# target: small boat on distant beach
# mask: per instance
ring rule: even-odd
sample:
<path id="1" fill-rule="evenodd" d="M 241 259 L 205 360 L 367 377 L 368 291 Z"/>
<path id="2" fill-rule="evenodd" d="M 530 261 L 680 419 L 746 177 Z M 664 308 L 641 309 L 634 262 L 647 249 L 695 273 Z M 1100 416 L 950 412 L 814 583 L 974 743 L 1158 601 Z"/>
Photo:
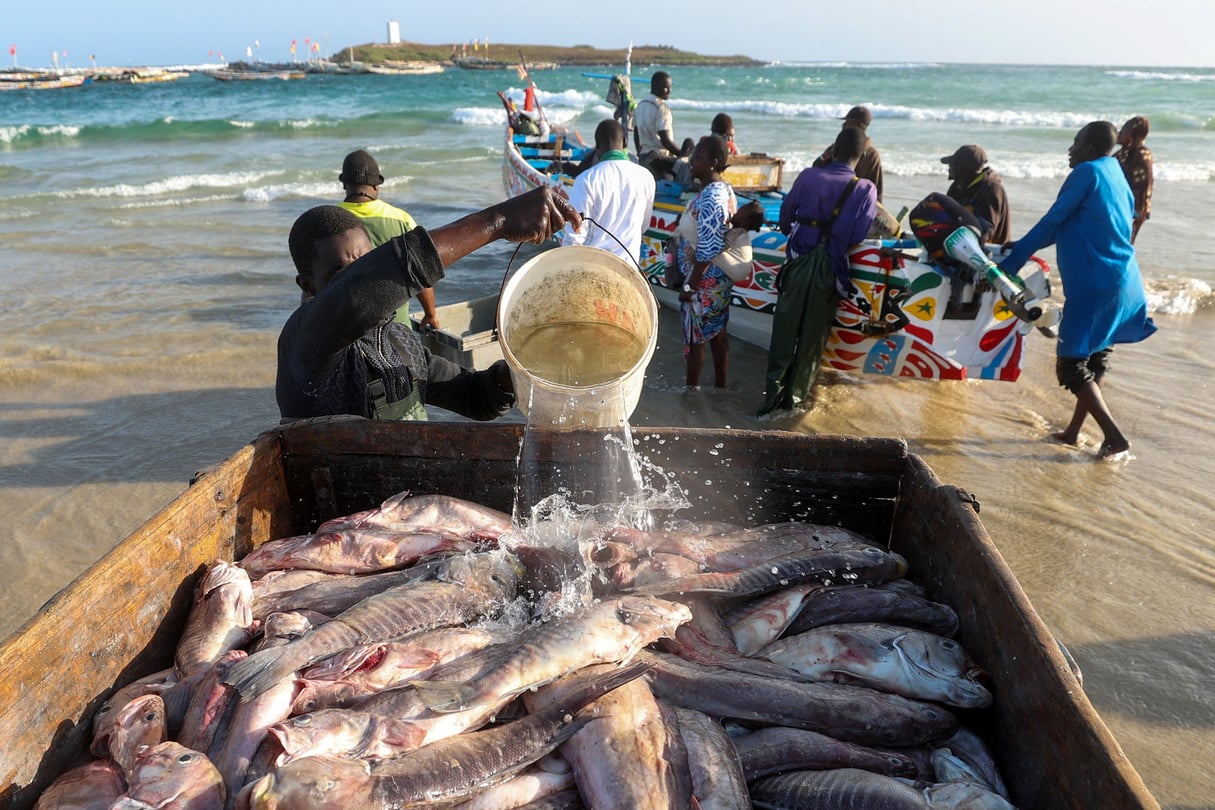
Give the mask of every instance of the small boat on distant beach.
<path id="1" fill-rule="evenodd" d="M 266 80 L 283 80 L 302 79 L 306 77 L 306 72 L 302 70 L 246 70 L 217 69 L 204 71 L 206 75 L 221 81 Z"/>
<path id="2" fill-rule="evenodd" d="M 0 73 L 0 91 L 7 90 L 34 90 L 57 89 L 81 86 L 90 82 L 90 78 L 83 74 L 59 74 L 51 72 L 31 71 Z"/>
<path id="3" fill-rule="evenodd" d="M 379 75 L 427 75 L 445 72 L 444 65 L 434 62 L 416 61 L 412 62 L 398 61 L 386 61 L 384 62 L 370 64 L 366 66 L 366 72 Z"/>
<path id="4" fill-rule="evenodd" d="M 908 233 L 908 238 L 867 240 L 851 250 L 851 279 L 858 293 L 840 301 L 824 355 L 823 367 L 838 371 L 931 380 L 979 379 L 1017 381 L 1025 354 L 1022 342 L 1035 328 L 1012 311 L 996 289 L 987 284 L 957 284 L 931 260 L 925 247 Z M 751 276 L 734 284 L 728 331 L 732 336 L 765 349 L 770 347 L 773 315 L 778 295 L 777 278 L 784 263 L 787 237 L 776 227 L 783 197 L 780 159 L 761 154 L 734 157 L 722 178 L 731 183 L 741 203 L 757 199 L 767 212 L 763 229 L 752 235 L 753 265 Z M 498 92 L 506 109 L 503 176 L 506 192 L 513 196 L 543 185 L 568 188 L 574 182 L 567 169 L 579 163 L 591 149 L 577 133 L 549 126 L 539 105 L 521 110 L 504 93 Z M 674 238 L 678 218 L 695 194 L 676 181 L 658 180 L 656 199 L 636 262 L 661 304 L 679 310 L 678 291 L 668 281 L 668 243 Z M 1038 299 L 1049 298 L 1048 263 L 1036 258 L 1021 271 L 1018 281 Z"/>
<path id="5" fill-rule="evenodd" d="M 478 56 L 453 56 L 451 58 L 452 63 L 456 66 L 464 69 L 481 70 L 503 70 L 512 68 L 513 66 L 506 62 Z"/>

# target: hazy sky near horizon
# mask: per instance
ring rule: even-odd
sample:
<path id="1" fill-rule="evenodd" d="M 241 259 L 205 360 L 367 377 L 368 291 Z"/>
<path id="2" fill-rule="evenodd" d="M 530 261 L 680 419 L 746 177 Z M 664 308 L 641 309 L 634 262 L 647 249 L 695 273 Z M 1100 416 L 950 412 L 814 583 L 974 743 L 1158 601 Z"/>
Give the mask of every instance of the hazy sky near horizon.
<path id="1" fill-rule="evenodd" d="M 741 54 L 763 60 L 823 62 L 923 62 L 1087 64 L 1158 67 L 1215 67 L 1215 49 L 1210 43 L 1215 14 L 1215 0 L 1160 0 L 1127 8 L 1102 0 L 939 0 L 931 4 L 906 0 L 870 0 L 856 4 L 851 34 L 829 15 L 836 6 L 802 0 L 768 0 L 754 16 L 732 11 L 739 4 L 713 0 L 687 6 L 688 12 L 656 27 L 654 10 L 639 3 L 585 4 L 585 24 L 570 19 L 570 4 L 534 1 L 458 0 L 453 4 L 368 0 L 350 5 L 316 0 L 212 0 L 206 3 L 149 3 L 145 0 L 58 0 L 50 5 L 9 1 L 0 18 L 0 47 L 17 48 L 3 66 L 39 67 L 105 65 L 187 65 L 255 57 L 265 61 L 292 61 L 291 42 L 296 41 L 296 59 L 331 55 L 347 46 L 387 41 L 387 22 L 397 20 L 402 40 L 431 44 L 471 43 L 475 40 L 515 44 L 589 45 L 601 48 L 622 48 L 629 44 L 663 45 L 713 55 Z"/>

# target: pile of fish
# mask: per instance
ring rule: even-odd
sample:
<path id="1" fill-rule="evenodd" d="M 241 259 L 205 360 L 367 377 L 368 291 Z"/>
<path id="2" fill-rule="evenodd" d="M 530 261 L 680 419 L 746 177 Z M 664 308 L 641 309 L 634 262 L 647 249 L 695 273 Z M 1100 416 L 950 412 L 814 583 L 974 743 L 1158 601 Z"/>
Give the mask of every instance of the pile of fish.
<path id="1" fill-rule="evenodd" d="M 36 808 L 279 808 L 581 808 L 635 810 L 650 808 L 1010 808 L 1007 791 L 984 741 L 960 720 L 966 711 L 991 705 L 984 674 L 955 639 L 958 616 L 905 578 L 906 560 L 847 529 L 799 523 L 744 527 L 714 524 L 648 531 L 583 521 L 546 534 L 513 528 L 509 516 L 466 500 L 401 493 L 371 510 L 328 521 L 311 534 L 268 542 L 235 564 L 218 560 L 201 576 L 172 668 L 121 687 L 94 717 L 93 760 L 64 774 L 42 793 Z"/>

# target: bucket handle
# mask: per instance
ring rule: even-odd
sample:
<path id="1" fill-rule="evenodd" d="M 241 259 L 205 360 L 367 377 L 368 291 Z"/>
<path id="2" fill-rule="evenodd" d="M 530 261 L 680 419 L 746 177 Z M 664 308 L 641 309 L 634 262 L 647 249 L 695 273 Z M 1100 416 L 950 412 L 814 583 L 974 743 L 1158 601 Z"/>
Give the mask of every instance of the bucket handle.
<path id="1" fill-rule="evenodd" d="M 495 334 L 501 317 L 501 302 L 503 293 L 513 265 L 514 260 L 523 244 L 518 242 L 509 260 L 500 286 L 495 313 Z M 608 229 L 591 217 L 583 214 L 582 219 L 600 228 L 618 244 L 624 252 L 628 253 L 627 248 L 619 238 Z M 644 277 L 645 273 L 636 257 L 630 254 L 630 258 L 640 274 Z M 657 298 L 651 290 L 651 296 Z"/>

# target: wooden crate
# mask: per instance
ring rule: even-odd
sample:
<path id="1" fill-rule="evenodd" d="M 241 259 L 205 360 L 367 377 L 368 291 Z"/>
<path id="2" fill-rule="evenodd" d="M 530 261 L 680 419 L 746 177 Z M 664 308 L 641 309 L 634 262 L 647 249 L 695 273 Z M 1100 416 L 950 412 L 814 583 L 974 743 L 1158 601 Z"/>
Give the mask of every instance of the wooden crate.
<path id="1" fill-rule="evenodd" d="M 87 757 L 93 713 L 116 687 L 170 665 L 194 584 L 208 562 L 237 559 L 265 541 L 312 530 L 320 520 L 368 508 L 399 491 L 446 493 L 510 512 L 523 425 L 495 423 L 382 423 L 352 418 L 308 420 L 268 431 L 206 474 L 67 587 L 0 647 L 0 737 L 0 808 L 29 809 L 50 780 Z M 942 483 L 902 441 L 731 430 L 649 428 L 635 432 L 641 454 L 676 475 L 694 507 L 679 516 L 759 523 L 793 519 L 846 526 L 889 544 L 910 561 L 909 576 L 959 612 L 961 643 L 991 674 L 994 706 L 965 716 L 990 741 L 1016 804 L 1022 810 L 1159 808 L 1077 683 L 1065 658 L 986 533 L 963 489 Z M 587 449 L 602 441 L 601 431 L 552 435 L 536 444 L 543 477 L 586 463 Z"/>

